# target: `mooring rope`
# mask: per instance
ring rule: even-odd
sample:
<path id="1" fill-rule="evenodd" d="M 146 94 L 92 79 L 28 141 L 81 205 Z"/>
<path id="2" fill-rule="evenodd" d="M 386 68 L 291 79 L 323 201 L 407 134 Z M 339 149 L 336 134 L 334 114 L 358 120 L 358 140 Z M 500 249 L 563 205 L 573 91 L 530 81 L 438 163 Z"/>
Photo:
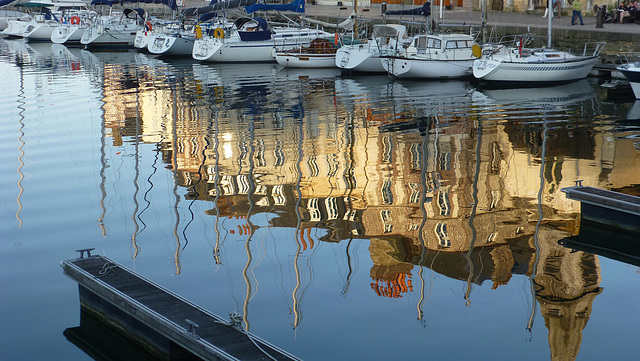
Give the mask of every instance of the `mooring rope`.
<path id="1" fill-rule="evenodd" d="M 116 268 L 119 266 L 118 265 L 113 263 L 107 262 L 105 262 L 102 267 L 98 272 L 98 276 L 96 277 L 100 278 L 105 276 L 112 272 L 115 274 L 114 268 Z"/>
<path id="2" fill-rule="evenodd" d="M 276 359 L 268 353 L 253 339 L 252 335 L 241 326 L 243 320 L 243 316 L 235 312 L 229 312 L 230 321 L 227 322 L 223 321 L 214 321 L 227 326 L 233 327 L 243 332 L 254 345 L 263 353 L 272 360 L 276 361 Z"/>

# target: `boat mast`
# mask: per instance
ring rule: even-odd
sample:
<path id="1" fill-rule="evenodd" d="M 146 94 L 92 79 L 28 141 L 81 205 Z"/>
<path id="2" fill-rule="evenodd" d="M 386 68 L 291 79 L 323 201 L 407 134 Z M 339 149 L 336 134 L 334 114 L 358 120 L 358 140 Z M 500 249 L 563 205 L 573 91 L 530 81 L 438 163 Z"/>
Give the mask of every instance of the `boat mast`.
<path id="1" fill-rule="evenodd" d="M 552 41 L 551 43 L 552 33 L 552 28 L 553 8 L 553 1 L 555 0 L 549 0 L 548 3 L 548 26 L 547 43 L 547 47 L 550 48 L 552 47 Z"/>
<path id="2" fill-rule="evenodd" d="M 488 1 L 484 0 L 482 2 L 482 26 L 481 24 L 482 30 L 482 43 L 486 45 L 487 39 L 486 40 L 487 15 L 487 2 Z"/>

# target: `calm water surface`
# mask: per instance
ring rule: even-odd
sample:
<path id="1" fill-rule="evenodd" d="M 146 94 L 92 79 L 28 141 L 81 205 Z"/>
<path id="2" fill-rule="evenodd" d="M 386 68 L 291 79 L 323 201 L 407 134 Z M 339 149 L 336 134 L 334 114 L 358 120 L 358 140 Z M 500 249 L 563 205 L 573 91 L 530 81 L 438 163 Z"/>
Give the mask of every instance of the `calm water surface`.
<path id="1" fill-rule="evenodd" d="M 384 76 L 348 77 L 332 70 L 287 70 L 274 65 L 207 65 L 189 61 L 165 61 L 135 53 L 90 52 L 56 45 L 0 40 L 0 235 L 0 360 L 86 360 L 91 358 L 65 337 L 65 330 L 80 325 L 80 307 L 76 283 L 64 276 L 58 262 L 75 256 L 75 249 L 90 247 L 176 293 L 225 318 L 231 311 L 245 315 L 244 328 L 306 360 L 351 359 L 470 359 L 571 360 L 634 359 L 638 357 L 640 267 L 560 246 L 557 241 L 580 234 L 580 204 L 568 200 L 560 190 L 581 179 L 585 185 L 639 194 L 640 190 L 640 128 L 634 102 L 606 101 L 606 94 L 592 80 L 541 89 L 480 90 L 466 82 L 399 82 Z"/>

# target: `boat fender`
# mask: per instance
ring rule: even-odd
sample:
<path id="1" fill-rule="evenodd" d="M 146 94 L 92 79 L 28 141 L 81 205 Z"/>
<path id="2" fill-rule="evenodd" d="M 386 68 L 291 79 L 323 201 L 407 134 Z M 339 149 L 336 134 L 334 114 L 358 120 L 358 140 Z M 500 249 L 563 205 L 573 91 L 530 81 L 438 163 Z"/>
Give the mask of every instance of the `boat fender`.
<path id="1" fill-rule="evenodd" d="M 225 37 L 224 30 L 221 28 L 216 28 L 214 31 L 214 37 L 217 38 L 221 39 Z"/>
<path id="2" fill-rule="evenodd" d="M 336 46 L 338 46 L 339 37 L 338 33 L 335 33 L 334 38 L 334 46 L 338 47 Z"/>
<path id="3" fill-rule="evenodd" d="M 78 16 L 73 16 L 70 18 L 70 22 L 72 25 L 76 25 L 80 24 L 81 20 L 80 19 Z"/>
<path id="4" fill-rule="evenodd" d="M 200 25 L 196 25 L 195 28 L 195 38 L 198 39 L 202 38 L 202 27 L 201 29 Z"/>
<path id="5" fill-rule="evenodd" d="M 472 46 L 472 55 L 477 58 L 480 58 L 482 55 L 482 49 L 480 45 L 476 44 L 475 44 L 473 45 Z"/>
<path id="6" fill-rule="evenodd" d="M 150 21 L 146 21 L 148 22 L 145 22 L 145 29 L 148 31 L 152 31 L 152 25 Z"/>

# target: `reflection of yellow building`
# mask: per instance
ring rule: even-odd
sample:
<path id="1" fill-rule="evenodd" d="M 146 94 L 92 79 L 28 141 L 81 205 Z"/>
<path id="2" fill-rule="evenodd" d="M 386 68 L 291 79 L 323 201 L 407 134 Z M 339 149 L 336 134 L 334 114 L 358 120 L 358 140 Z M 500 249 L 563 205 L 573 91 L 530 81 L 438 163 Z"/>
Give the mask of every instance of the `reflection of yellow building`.
<path id="1" fill-rule="evenodd" d="M 603 291 L 600 287 L 600 270 L 598 258 L 593 254 L 581 252 L 576 252 L 558 245 L 557 240 L 563 237 L 562 233 L 544 227 L 539 234 L 540 242 L 539 264 L 534 279 L 536 290 L 536 295 L 545 324 L 549 331 L 549 342 L 552 360 L 576 360 L 582 339 L 582 332 L 589 319 L 595 297 Z"/>

